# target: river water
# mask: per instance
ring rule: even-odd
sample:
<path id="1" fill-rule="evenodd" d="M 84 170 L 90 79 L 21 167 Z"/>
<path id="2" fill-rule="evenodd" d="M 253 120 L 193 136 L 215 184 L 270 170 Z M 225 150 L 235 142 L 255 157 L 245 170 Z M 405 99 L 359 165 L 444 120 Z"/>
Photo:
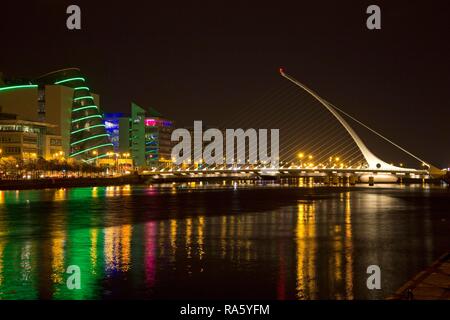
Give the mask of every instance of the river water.
<path id="1" fill-rule="evenodd" d="M 450 190 L 444 187 L 388 185 L 371 187 L 313 187 L 300 185 L 254 184 L 211 184 L 192 183 L 152 186 L 124 186 L 12 191 L 0 191 L 0 299 L 281 299 L 382 299 L 388 297 L 406 281 L 450 248 Z M 367 268 L 375 264 L 381 269 L 381 290 L 367 289 Z M 79 267 L 81 289 L 69 289 L 67 268 L 74 265 Z"/>

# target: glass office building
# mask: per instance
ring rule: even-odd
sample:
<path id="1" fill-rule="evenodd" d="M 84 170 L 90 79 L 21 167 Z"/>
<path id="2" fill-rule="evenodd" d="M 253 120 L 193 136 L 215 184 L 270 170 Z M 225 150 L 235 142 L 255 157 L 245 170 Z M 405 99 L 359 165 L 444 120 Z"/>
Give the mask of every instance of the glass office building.
<path id="1" fill-rule="evenodd" d="M 132 102 L 130 116 L 126 116 L 122 113 L 106 113 L 104 116 L 104 122 L 106 130 L 111 137 L 111 141 L 114 147 L 114 151 L 119 153 L 130 152 L 135 167 L 154 167 L 171 162 L 171 134 L 173 130 L 173 121 L 166 119 L 157 111 L 151 108 L 145 109 Z"/>

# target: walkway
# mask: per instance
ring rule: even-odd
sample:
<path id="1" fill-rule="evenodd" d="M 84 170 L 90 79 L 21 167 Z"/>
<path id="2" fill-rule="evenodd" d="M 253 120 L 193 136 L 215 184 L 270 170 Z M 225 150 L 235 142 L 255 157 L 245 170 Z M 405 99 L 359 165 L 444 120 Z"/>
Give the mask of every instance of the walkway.
<path id="1" fill-rule="evenodd" d="M 398 290 L 390 299 L 401 300 L 450 300 L 450 252 L 448 252 L 442 256 L 429 267 L 415 276 Z"/>

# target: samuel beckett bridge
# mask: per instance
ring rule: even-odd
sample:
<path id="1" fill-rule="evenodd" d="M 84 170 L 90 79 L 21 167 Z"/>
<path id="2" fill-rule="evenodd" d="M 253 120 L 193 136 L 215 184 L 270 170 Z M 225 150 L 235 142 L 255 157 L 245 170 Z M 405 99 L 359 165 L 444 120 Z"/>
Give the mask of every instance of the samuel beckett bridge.
<path id="1" fill-rule="evenodd" d="M 287 138 L 280 140 L 280 162 L 276 168 L 265 162 L 207 165 L 201 160 L 194 163 L 188 162 L 178 166 L 174 165 L 142 171 L 142 175 L 155 180 L 226 179 L 251 179 L 306 178 L 327 183 L 348 183 L 353 184 L 359 182 L 372 184 L 377 182 L 420 181 L 445 179 L 448 183 L 448 171 L 439 169 L 400 146 L 323 98 L 318 94 L 286 73 L 280 67 L 280 74 L 283 80 L 283 87 L 265 96 L 252 107 L 246 108 L 236 118 L 241 126 L 246 118 L 253 128 L 257 124 L 262 128 L 280 127 L 280 136 L 284 138 L 284 132 Z M 401 163 L 397 165 L 382 160 L 371 151 L 363 140 L 350 125 L 349 121 L 356 123 L 369 133 L 375 135 L 380 141 L 413 160 L 417 168 Z M 230 127 L 240 128 L 245 126 L 236 127 L 236 120 Z M 267 114 L 263 110 L 273 110 Z M 289 86 L 286 90 L 286 79 Z M 251 151 L 247 150 L 246 155 Z"/>

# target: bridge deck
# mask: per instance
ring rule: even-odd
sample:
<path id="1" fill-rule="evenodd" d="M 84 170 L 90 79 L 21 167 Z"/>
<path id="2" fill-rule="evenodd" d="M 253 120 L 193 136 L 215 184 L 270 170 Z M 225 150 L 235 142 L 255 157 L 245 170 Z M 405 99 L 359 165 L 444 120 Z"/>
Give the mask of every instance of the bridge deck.
<path id="1" fill-rule="evenodd" d="M 175 175 L 198 174 L 242 174 L 249 173 L 261 175 L 276 174 L 292 174 L 299 175 L 324 174 L 322 175 L 331 174 L 361 174 L 366 173 L 381 174 L 385 173 L 400 175 L 408 174 L 423 175 L 427 175 L 429 174 L 427 170 L 417 170 L 413 169 L 393 170 L 363 169 L 359 168 L 284 168 L 273 169 L 267 168 L 264 169 L 260 168 L 244 168 L 234 169 L 230 168 L 224 169 L 211 169 L 188 169 L 184 170 L 178 169 L 170 170 L 172 169 L 149 171 L 143 171 L 141 175 L 164 175 L 171 174 Z"/>

